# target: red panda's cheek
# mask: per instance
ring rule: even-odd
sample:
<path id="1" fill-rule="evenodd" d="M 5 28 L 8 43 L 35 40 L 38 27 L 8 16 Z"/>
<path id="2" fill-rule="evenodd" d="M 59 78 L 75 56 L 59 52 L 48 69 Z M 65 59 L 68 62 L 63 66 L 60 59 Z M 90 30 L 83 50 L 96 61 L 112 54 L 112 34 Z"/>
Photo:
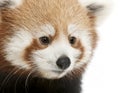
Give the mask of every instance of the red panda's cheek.
<path id="1" fill-rule="evenodd" d="M 72 48 L 73 48 L 79 51 L 79 55 L 78 55 L 74 58 L 78 59 L 74 62 L 76 63 L 81 62 L 79 61 L 83 58 L 85 50 L 83 45 L 82 44 L 80 40 L 76 40 L 78 41 L 73 45 L 72 44 Z"/>
<path id="2" fill-rule="evenodd" d="M 32 37 L 30 33 L 26 31 L 25 31 L 23 29 L 21 30 L 12 32 L 14 33 L 8 34 L 11 32 L 7 32 L 9 33 L 5 35 L 7 36 L 1 36 L 4 38 L 3 45 L 4 48 L 2 49 L 4 53 L 5 60 L 9 62 L 11 65 L 18 66 L 20 69 L 20 67 L 25 68 L 29 68 L 29 66 L 26 62 L 23 57 L 24 57 L 24 52 L 26 47 L 30 45 L 32 41 Z"/>
<path id="3" fill-rule="evenodd" d="M 32 60 L 32 54 L 33 52 L 38 50 L 42 50 L 48 47 L 43 45 L 42 45 L 37 41 L 39 40 L 33 39 L 32 43 L 27 47 L 26 48 L 24 54 L 24 58 L 29 65 L 33 65 L 34 63 Z"/>

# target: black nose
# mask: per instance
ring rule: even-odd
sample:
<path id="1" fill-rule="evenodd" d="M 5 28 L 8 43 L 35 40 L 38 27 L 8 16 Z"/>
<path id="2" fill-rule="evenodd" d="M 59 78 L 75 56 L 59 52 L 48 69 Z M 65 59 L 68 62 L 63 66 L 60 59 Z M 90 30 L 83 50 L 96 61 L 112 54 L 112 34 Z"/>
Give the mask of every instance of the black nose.
<path id="1" fill-rule="evenodd" d="M 56 63 L 59 68 L 61 69 L 65 69 L 69 67 L 71 63 L 69 58 L 67 57 L 60 57 L 57 61 Z"/>

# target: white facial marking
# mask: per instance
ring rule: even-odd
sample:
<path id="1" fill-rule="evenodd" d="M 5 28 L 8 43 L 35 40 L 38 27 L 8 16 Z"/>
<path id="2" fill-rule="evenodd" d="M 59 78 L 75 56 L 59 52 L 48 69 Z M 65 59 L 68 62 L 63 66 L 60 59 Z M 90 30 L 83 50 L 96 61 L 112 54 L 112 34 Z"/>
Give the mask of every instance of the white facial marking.
<path id="1" fill-rule="evenodd" d="M 84 56 L 78 64 L 76 64 L 76 67 L 79 67 L 88 62 L 91 56 L 92 52 L 92 49 L 91 45 L 92 47 L 92 42 L 90 34 L 91 33 L 87 30 L 80 30 L 80 28 L 75 24 L 70 24 L 68 27 L 68 33 L 71 34 L 71 35 L 76 37 L 80 39 L 80 43 L 81 41 L 83 48 L 84 46 Z"/>
<path id="2" fill-rule="evenodd" d="M 77 61 L 76 57 L 80 55 L 82 53 L 79 50 L 72 48 L 68 41 L 65 40 L 63 36 L 61 36 L 61 38 L 56 42 L 51 45 L 47 48 L 42 50 L 34 51 L 32 57 L 34 58 L 32 58 L 35 64 L 37 64 L 37 66 L 41 69 L 39 70 L 43 73 L 47 73 L 43 75 L 45 76 L 48 75 L 47 78 L 51 78 L 55 77 L 55 76 L 60 78 L 61 77 L 63 76 L 68 72 L 72 70 L 75 64 L 76 59 Z M 70 67 L 67 68 L 63 73 L 59 74 L 58 74 L 53 71 L 62 71 L 62 69 L 61 69 L 56 65 L 56 61 L 62 56 L 64 56 L 64 55 L 70 58 L 71 62 Z M 50 74 L 51 73 L 53 74 Z"/>
<path id="3" fill-rule="evenodd" d="M 6 43 L 5 48 L 4 50 L 6 54 L 6 56 L 5 56 L 8 61 L 12 63 L 10 64 L 20 67 L 25 68 L 29 68 L 28 64 L 24 61 L 23 56 L 24 52 L 26 47 L 30 45 L 32 41 L 32 36 L 29 32 L 22 30 L 19 31 L 15 33 L 14 34 L 12 37 L 8 38 L 7 43 L 6 41 L 7 45 Z"/>
<path id="4" fill-rule="evenodd" d="M 46 25 L 42 25 L 40 29 L 40 31 L 41 31 L 49 35 L 54 36 L 55 32 L 55 31 L 54 27 L 50 24 L 44 24 Z"/>
<path id="5" fill-rule="evenodd" d="M 78 32 L 78 28 L 77 25 L 73 24 L 69 24 L 68 27 L 68 32 L 70 35 L 76 32 L 77 30 Z"/>
<path id="6" fill-rule="evenodd" d="M 35 36 L 33 37 L 39 38 L 43 36 L 50 36 L 48 35 L 53 36 L 54 36 L 55 32 L 55 31 L 54 27 L 50 24 L 47 24 L 43 25 L 37 28 L 34 28 L 34 31 L 31 33 Z"/>

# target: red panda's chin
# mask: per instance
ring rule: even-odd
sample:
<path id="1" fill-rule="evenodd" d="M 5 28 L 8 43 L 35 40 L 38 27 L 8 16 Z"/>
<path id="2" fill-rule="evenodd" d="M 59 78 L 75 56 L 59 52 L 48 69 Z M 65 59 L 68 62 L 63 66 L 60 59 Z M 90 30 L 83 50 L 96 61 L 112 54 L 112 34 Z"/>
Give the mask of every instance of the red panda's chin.
<path id="1" fill-rule="evenodd" d="M 43 70 L 45 71 L 41 71 L 39 72 L 38 70 L 37 75 L 37 76 L 41 78 L 41 77 L 47 79 L 59 79 L 63 77 L 68 73 L 64 71 L 56 71 L 58 70 L 54 71 L 56 70 L 52 71 L 49 71 L 45 70 L 47 71 Z"/>

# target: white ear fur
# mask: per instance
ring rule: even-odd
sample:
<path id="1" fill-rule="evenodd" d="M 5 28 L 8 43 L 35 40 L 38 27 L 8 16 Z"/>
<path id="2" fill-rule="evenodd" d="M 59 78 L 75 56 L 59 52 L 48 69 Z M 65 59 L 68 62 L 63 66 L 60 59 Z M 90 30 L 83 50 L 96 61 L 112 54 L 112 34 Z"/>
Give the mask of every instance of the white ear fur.
<path id="1" fill-rule="evenodd" d="M 15 8 L 21 5 L 23 0 L 0 0 L 0 8 L 7 8 L 5 7 L 10 8 Z"/>
<path id="2" fill-rule="evenodd" d="M 82 6 L 86 7 L 87 10 L 92 13 L 92 15 L 96 17 L 96 22 L 97 26 L 99 24 L 101 24 L 102 20 L 104 20 L 111 10 L 111 7 L 113 2 L 110 0 L 78 0 Z"/>

